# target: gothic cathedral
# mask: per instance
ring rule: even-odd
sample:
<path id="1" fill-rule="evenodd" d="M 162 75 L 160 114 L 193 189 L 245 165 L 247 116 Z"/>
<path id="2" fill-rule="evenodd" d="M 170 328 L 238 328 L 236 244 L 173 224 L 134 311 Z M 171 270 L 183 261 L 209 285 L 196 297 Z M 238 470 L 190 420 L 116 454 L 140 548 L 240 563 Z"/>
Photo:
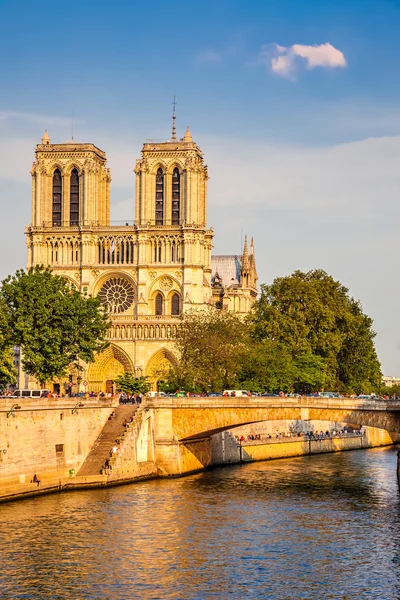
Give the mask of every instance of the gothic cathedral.
<path id="1" fill-rule="evenodd" d="M 193 140 L 188 127 L 183 139 L 177 139 L 174 119 L 171 139 L 161 143 L 146 142 L 143 146 L 141 158 L 136 161 L 136 202 L 134 223 L 110 224 L 110 170 L 106 167 L 106 154 L 93 144 L 71 142 L 52 144 L 46 131 L 35 152 L 36 157 L 32 169 L 32 224 L 27 228 L 28 266 L 45 265 L 66 278 L 84 294 L 98 295 L 110 314 L 112 323 L 109 348 L 84 370 L 82 378 L 88 382 L 88 391 L 112 391 L 114 379 L 124 371 L 149 376 L 154 388 L 168 367 L 176 361 L 173 341 L 181 312 L 213 305 L 242 314 L 248 313 L 257 295 L 257 277 L 253 240 L 249 250 L 246 238 L 242 255 L 211 256 L 213 229 L 207 229 L 207 190 L 208 172 L 201 149 Z"/>

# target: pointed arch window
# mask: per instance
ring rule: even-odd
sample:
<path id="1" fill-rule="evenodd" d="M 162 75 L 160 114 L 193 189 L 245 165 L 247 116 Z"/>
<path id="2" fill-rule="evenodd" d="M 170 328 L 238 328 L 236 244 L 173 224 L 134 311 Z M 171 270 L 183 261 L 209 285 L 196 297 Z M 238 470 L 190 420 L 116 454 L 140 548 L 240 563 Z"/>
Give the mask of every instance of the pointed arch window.
<path id="1" fill-rule="evenodd" d="M 156 174 L 156 197 L 155 199 L 156 203 L 155 210 L 155 217 L 156 225 L 163 225 L 164 213 L 164 176 L 163 169 L 159 168 Z"/>
<path id="2" fill-rule="evenodd" d="M 171 300 L 171 315 L 174 316 L 178 316 L 180 313 L 180 298 L 179 294 L 175 293 L 174 293 Z"/>
<path id="3" fill-rule="evenodd" d="M 160 293 L 158 294 L 157 295 L 155 301 L 155 313 L 158 317 L 159 316 L 163 315 L 163 297 Z"/>
<path id="4" fill-rule="evenodd" d="M 172 178 L 172 224 L 176 225 L 180 223 L 180 174 L 178 168 L 174 168 Z"/>
<path id="5" fill-rule="evenodd" d="M 56 169 L 53 174 L 52 191 L 52 220 L 53 226 L 61 226 L 62 206 L 62 178 L 60 170 Z"/>
<path id="6" fill-rule="evenodd" d="M 70 182 L 70 226 L 77 226 L 79 223 L 79 175 L 77 169 L 73 169 L 71 173 Z"/>

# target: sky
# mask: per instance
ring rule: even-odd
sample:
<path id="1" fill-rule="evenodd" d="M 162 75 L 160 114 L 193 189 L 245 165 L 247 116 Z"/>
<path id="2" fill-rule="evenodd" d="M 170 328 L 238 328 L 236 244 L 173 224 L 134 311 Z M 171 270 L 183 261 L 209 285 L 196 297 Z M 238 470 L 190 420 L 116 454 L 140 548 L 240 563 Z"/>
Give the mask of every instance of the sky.
<path id="1" fill-rule="evenodd" d="M 134 167 L 145 139 L 165 140 L 170 138 L 172 101 L 176 94 L 178 137 L 190 126 L 193 137 L 202 149 L 210 172 L 208 222 L 215 230 L 214 254 L 240 253 L 244 234 L 254 238 L 260 284 L 299 270 L 322 268 L 345 285 L 374 321 L 377 349 L 385 375 L 400 376 L 400 278 L 397 271 L 400 253 L 400 69 L 400 0 L 204 0 L 200 2 L 142 2 L 131 0 L 71 0 L 66 4 L 40 0 L 0 0 L 0 218 L 0 279 L 26 265 L 25 226 L 31 222 L 30 170 L 34 157 L 34 149 L 46 128 L 54 144 L 74 140 L 94 143 L 106 152 L 113 179 L 111 185 L 112 221 L 134 219 Z"/>

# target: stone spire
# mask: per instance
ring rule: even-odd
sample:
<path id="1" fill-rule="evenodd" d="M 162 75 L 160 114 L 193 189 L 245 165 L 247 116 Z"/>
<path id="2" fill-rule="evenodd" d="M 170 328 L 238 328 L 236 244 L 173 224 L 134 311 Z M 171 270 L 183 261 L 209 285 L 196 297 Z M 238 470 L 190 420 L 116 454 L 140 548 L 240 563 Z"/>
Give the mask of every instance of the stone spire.
<path id="1" fill-rule="evenodd" d="M 45 145 L 50 144 L 50 138 L 48 133 L 46 129 L 42 138 L 42 144 Z"/>
<path id="2" fill-rule="evenodd" d="M 193 139 L 188 125 L 183 140 L 186 144 L 187 143 L 193 142 Z"/>
<path id="3" fill-rule="evenodd" d="M 247 234 L 245 237 L 243 252 L 242 263 L 242 271 L 248 270 L 250 265 L 249 258 L 248 247 L 247 238 Z"/>
<path id="4" fill-rule="evenodd" d="M 256 287 L 258 278 L 256 266 L 255 252 L 254 247 L 254 240 L 255 239 L 251 238 L 250 251 L 250 261 L 251 279 L 253 286 Z"/>
<path id="5" fill-rule="evenodd" d="M 244 246 L 243 251 L 241 265 L 241 273 L 240 286 L 243 288 L 248 288 L 249 286 L 250 265 L 248 249 L 247 236 L 245 236 Z"/>
<path id="6" fill-rule="evenodd" d="M 174 94 L 173 106 L 172 125 L 172 135 L 171 139 L 174 140 L 176 140 L 176 103 L 175 96 Z"/>

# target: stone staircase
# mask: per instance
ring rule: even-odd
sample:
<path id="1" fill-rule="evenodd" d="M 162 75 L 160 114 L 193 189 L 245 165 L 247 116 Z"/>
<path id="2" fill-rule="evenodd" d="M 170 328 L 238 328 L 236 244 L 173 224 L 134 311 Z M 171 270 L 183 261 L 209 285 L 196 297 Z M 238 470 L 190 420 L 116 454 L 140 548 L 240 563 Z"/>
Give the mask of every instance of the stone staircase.
<path id="1" fill-rule="evenodd" d="M 113 420 L 108 420 L 77 474 L 79 476 L 89 476 L 98 475 L 107 458 L 110 458 L 110 452 L 116 439 L 124 434 L 126 430 L 123 425 L 124 419 L 129 420 L 135 413 L 138 407 L 130 405 L 120 405 L 114 409 L 115 416 Z"/>

